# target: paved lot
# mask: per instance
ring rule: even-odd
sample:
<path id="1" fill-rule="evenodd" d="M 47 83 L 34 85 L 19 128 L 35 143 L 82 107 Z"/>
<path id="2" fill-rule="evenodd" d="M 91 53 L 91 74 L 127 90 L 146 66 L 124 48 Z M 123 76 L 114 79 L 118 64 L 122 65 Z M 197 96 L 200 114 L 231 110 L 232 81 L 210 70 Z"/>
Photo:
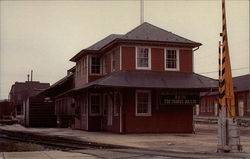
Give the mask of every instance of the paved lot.
<path id="1" fill-rule="evenodd" d="M 221 158 L 221 155 L 216 155 L 217 141 L 217 125 L 213 124 L 196 124 L 196 134 L 183 134 L 179 133 L 165 134 L 167 133 L 159 134 L 119 134 L 100 132 L 89 132 L 78 130 L 65 129 L 51 128 L 47 129 L 43 128 L 26 128 L 19 125 L 5 126 L 1 126 L 0 129 L 12 131 L 20 131 L 34 134 L 38 134 L 46 136 L 58 136 L 85 142 L 93 142 L 107 144 L 118 145 L 132 147 L 145 150 L 149 150 L 150 153 L 132 153 L 131 155 L 132 148 L 130 152 L 126 152 L 128 150 L 119 150 L 119 153 L 117 153 L 112 150 L 94 150 L 94 152 L 90 150 L 81 150 L 80 153 L 95 155 L 95 154 L 99 153 L 99 157 L 105 154 L 109 156 L 115 157 L 115 155 L 122 156 L 125 158 L 149 158 L 153 156 L 157 157 L 157 153 L 158 154 L 164 153 L 158 157 L 159 158 L 168 158 L 169 154 L 173 153 L 173 156 L 177 156 L 182 157 L 189 156 L 186 154 L 191 154 L 191 159 L 193 154 L 198 154 L 202 155 L 194 158 L 202 158 L 203 154 L 209 154 L 213 156 L 219 156 L 214 158 Z M 243 146 L 243 153 L 237 153 L 235 157 L 231 156 L 235 154 L 230 154 L 227 158 L 237 158 L 237 156 L 242 156 L 245 158 L 250 157 L 250 127 L 241 127 L 241 143 Z"/>

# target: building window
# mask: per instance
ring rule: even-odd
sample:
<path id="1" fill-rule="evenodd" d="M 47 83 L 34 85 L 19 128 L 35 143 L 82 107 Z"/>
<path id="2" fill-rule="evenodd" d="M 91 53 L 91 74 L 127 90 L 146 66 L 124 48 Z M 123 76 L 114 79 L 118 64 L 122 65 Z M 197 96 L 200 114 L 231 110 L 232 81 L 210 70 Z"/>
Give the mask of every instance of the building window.
<path id="1" fill-rule="evenodd" d="M 84 57 L 82 60 L 82 73 L 84 77 L 87 73 L 87 57 Z"/>
<path id="2" fill-rule="evenodd" d="M 114 51 L 111 53 L 111 72 L 115 71 L 116 65 L 116 55 Z"/>
<path id="3" fill-rule="evenodd" d="M 243 96 L 239 96 L 238 99 L 238 116 L 242 117 L 243 115 L 244 117 L 244 100 Z"/>
<path id="4" fill-rule="evenodd" d="M 136 49 L 136 69 L 151 69 L 151 52 L 150 48 L 138 47 Z"/>
<path id="5" fill-rule="evenodd" d="M 100 115 L 101 113 L 101 95 L 99 94 L 91 94 L 90 99 L 90 115 Z"/>
<path id="6" fill-rule="evenodd" d="M 136 116 L 151 116 L 151 92 L 147 90 L 137 90 L 136 93 Z"/>
<path id="7" fill-rule="evenodd" d="M 217 116 L 218 116 L 218 104 L 217 100 L 214 100 L 214 115 Z"/>
<path id="8" fill-rule="evenodd" d="M 100 74 L 101 72 L 101 58 L 96 56 L 92 56 L 91 59 L 91 74 Z"/>
<path id="9" fill-rule="evenodd" d="M 165 70 L 179 70 L 179 50 L 177 49 L 165 49 Z"/>
<path id="10" fill-rule="evenodd" d="M 16 106 L 16 111 L 17 115 L 23 115 L 24 113 L 23 109 L 23 105 L 20 105 Z"/>

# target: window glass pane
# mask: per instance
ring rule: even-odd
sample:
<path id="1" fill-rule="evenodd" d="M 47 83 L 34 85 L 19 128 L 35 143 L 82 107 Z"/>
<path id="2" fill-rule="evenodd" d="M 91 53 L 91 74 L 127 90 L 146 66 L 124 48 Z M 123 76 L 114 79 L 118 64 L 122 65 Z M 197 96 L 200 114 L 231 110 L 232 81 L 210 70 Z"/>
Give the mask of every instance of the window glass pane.
<path id="1" fill-rule="evenodd" d="M 149 103 L 150 105 L 149 101 L 150 95 L 149 97 L 150 93 L 148 92 L 137 92 L 137 112 L 138 114 L 142 113 L 140 114 L 145 114 L 149 113 Z"/>
<path id="2" fill-rule="evenodd" d="M 92 56 L 91 63 L 91 73 L 94 74 L 100 74 L 100 70 L 101 66 L 100 57 L 96 57 Z"/>
<path id="3" fill-rule="evenodd" d="M 175 50 L 167 50 L 166 53 L 166 68 L 176 69 L 177 67 L 177 51 Z"/>
<path id="4" fill-rule="evenodd" d="M 138 48 L 137 51 L 137 67 L 147 67 L 145 68 L 149 67 L 149 48 Z"/>

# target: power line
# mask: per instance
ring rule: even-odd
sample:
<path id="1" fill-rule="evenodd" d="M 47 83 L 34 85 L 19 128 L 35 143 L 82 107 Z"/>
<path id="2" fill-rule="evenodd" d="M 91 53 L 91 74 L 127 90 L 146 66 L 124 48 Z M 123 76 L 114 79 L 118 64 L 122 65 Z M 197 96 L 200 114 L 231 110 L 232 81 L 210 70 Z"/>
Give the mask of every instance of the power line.
<path id="1" fill-rule="evenodd" d="M 218 73 L 218 71 L 211 71 L 209 72 L 197 72 L 200 74 L 207 74 L 214 73 Z M 238 70 L 249 69 L 249 67 L 241 67 L 243 68 L 230 69 L 233 71 L 234 70 Z"/>

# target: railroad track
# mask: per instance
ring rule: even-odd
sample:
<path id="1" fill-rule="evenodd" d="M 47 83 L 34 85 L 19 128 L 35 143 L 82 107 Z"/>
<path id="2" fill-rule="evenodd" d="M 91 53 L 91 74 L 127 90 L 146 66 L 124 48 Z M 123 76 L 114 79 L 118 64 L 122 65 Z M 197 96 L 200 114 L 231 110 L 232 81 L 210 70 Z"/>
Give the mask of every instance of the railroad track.
<path id="1" fill-rule="evenodd" d="M 80 141 L 79 141 L 75 139 L 70 139 L 62 137 L 54 136 L 46 136 L 38 134 L 35 134 L 23 132 L 15 132 L 3 130 L 0 130 L 0 138 L 16 141 L 32 143 L 38 144 L 42 145 L 56 148 L 62 150 L 67 150 L 86 149 L 111 149 L 128 148 L 114 145 L 102 144 L 92 142 Z"/>

